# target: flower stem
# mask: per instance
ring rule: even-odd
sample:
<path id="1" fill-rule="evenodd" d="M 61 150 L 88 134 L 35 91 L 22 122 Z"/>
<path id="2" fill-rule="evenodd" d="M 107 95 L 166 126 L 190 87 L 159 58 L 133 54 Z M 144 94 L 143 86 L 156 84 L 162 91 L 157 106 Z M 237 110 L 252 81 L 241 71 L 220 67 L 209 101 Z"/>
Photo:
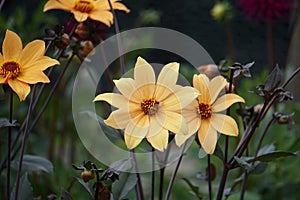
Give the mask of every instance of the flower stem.
<path id="1" fill-rule="evenodd" d="M 234 45 L 232 31 L 231 26 L 229 22 L 228 22 L 224 25 L 227 42 L 227 46 L 228 50 L 229 58 L 230 63 L 234 63 L 235 61 L 234 49 Z"/>
<path id="2" fill-rule="evenodd" d="M 144 200 L 143 189 L 142 190 L 141 178 L 139 172 L 138 166 L 137 165 L 137 161 L 135 155 L 134 149 L 132 150 L 130 150 L 130 155 L 133 167 L 133 169 L 136 174 L 137 178 L 137 182 L 135 188 L 136 194 L 136 198 L 139 200 Z"/>
<path id="3" fill-rule="evenodd" d="M 155 154 L 154 152 L 155 150 L 152 146 L 152 167 L 151 182 L 151 200 L 154 200 L 155 186 Z"/>
<path id="4" fill-rule="evenodd" d="M 30 104 L 28 110 L 28 114 L 26 120 L 25 128 L 24 131 L 21 146 L 21 150 L 20 155 L 18 168 L 16 182 L 15 196 L 15 200 L 18 200 L 19 188 L 20 179 L 21 175 L 23 159 L 25 148 L 26 141 L 27 137 L 27 135 L 29 135 L 28 130 L 30 119 L 30 117 L 32 113 L 32 108 L 35 97 L 36 88 L 33 88 L 31 96 Z"/>
<path id="5" fill-rule="evenodd" d="M 186 145 L 186 143 L 184 143 L 182 147 L 182 149 L 180 153 L 180 156 L 177 163 L 172 175 L 171 180 L 170 180 L 166 194 L 165 200 L 168 200 L 170 196 L 173 184 L 177 173 L 180 165 L 182 161 L 183 156 Z"/>
<path id="6" fill-rule="evenodd" d="M 122 75 L 125 74 L 125 68 L 124 63 L 123 50 L 121 42 L 119 25 L 118 26 L 118 22 L 115 11 L 114 10 L 112 4 L 110 0 L 108 0 L 108 1 L 111 11 L 113 15 L 114 20 L 114 24 L 116 35 L 118 47 L 119 54 L 120 58 L 120 62 L 121 72 Z"/>
<path id="7" fill-rule="evenodd" d="M 249 176 L 249 172 L 246 170 L 245 169 L 242 185 L 240 197 L 240 200 L 243 200 L 244 199 L 244 195 L 246 190 L 247 181 Z"/>
<path id="8" fill-rule="evenodd" d="M 259 141 L 259 143 L 255 152 L 254 157 L 255 157 L 257 156 L 260 149 L 262 145 L 263 140 L 268 130 L 272 124 L 275 120 L 274 116 L 271 120 L 270 119 L 265 129 L 264 130 L 264 131 Z"/>
<path id="9" fill-rule="evenodd" d="M 160 170 L 160 174 L 159 189 L 159 200 L 162 200 L 163 198 L 163 187 L 164 177 L 165 167 L 162 167 Z"/>
<path id="10" fill-rule="evenodd" d="M 11 88 L 9 88 L 9 123 L 12 124 L 13 106 L 13 92 Z M 10 198 L 10 174 L 11 168 L 10 163 L 11 163 L 10 159 L 7 159 L 7 191 L 7 199 L 9 200 Z M 9 126 L 8 129 L 8 149 L 7 154 L 8 158 L 10 158 L 11 152 L 12 129 L 12 126 Z"/>
<path id="11" fill-rule="evenodd" d="M 208 180 L 208 188 L 209 196 L 209 200 L 212 200 L 212 195 L 211 180 L 211 161 L 210 157 L 211 157 L 209 153 L 207 156 L 207 162 L 208 174 L 208 178 L 207 176 Z"/>

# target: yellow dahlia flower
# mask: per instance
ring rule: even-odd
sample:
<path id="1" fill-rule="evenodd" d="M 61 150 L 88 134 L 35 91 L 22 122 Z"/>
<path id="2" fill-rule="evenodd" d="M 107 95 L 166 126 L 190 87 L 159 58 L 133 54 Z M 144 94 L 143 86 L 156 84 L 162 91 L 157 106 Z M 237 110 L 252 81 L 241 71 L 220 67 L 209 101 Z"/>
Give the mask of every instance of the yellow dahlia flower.
<path id="1" fill-rule="evenodd" d="M 113 23 L 113 14 L 111 13 L 109 4 L 107 0 L 50 0 L 45 4 L 43 12 L 53 9 L 59 9 L 68 11 L 74 14 L 75 19 L 79 22 L 83 22 L 89 18 L 93 20 L 99 21 L 109 26 Z M 125 11 L 127 13 L 131 12 L 130 11 L 127 7 L 118 0 L 111 0 L 111 2 L 113 9 Z"/>
<path id="2" fill-rule="evenodd" d="M 118 129 L 125 129 L 124 134 L 125 142 L 129 150 L 133 149 L 146 137 L 148 142 L 155 148 L 161 151 L 167 148 L 169 135 L 168 131 L 178 134 L 188 134 L 187 126 L 181 112 L 182 108 L 191 103 L 198 95 L 197 91 L 191 87 L 183 87 L 176 84 L 178 78 L 179 64 L 174 62 L 168 64 L 163 67 L 156 81 L 155 73 L 151 65 L 144 60 L 143 58 L 139 57 L 135 65 L 134 72 L 134 79 L 130 78 L 122 78 L 118 80 L 114 80 L 115 85 L 121 94 L 113 93 L 105 93 L 97 96 L 93 101 L 105 101 L 118 109 L 112 112 L 108 118 L 103 122 L 112 127 Z"/>
<path id="3" fill-rule="evenodd" d="M 237 124 L 233 118 L 224 114 L 218 113 L 225 110 L 234 103 L 239 102 L 244 102 L 244 99 L 239 96 L 235 94 L 226 94 L 218 98 L 220 91 L 225 87 L 227 83 L 226 79 L 221 76 L 217 76 L 210 81 L 206 75 L 201 74 L 199 75 L 194 75 L 193 80 L 193 87 L 201 93 L 196 100 L 182 110 L 182 114 L 185 118 L 188 124 L 189 132 L 188 136 L 178 135 L 181 139 L 177 139 L 182 143 L 189 137 L 196 132 L 198 132 L 198 138 L 201 145 L 205 152 L 209 154 L 213 154 L 216 146 L 217 140 L 217 132 L 227 135 L 232 136 L 238 136 L 238 128 Z"/>
<path id="4" fill-rule="evenodd" d="M 12 89 L 19 97 L 20 101 L 24 101 L 30 91 L 30 86 L 27 84 L 35 84 L 39 82 L 47 83 L 51 81 L 48 78 L 43 72 L 46 68 L 60 63 L 56 60 L 51 58 L 44 55 L 45 49 L 45 45 L 44 41 L 40 40 L 35 40 L 27 44 L 23 50 L 21 38 L 15 33 L 11 31 L 7 30 L 2 46 L 2 55 L 0 52 L 0 84 L 8 84 Z"/>

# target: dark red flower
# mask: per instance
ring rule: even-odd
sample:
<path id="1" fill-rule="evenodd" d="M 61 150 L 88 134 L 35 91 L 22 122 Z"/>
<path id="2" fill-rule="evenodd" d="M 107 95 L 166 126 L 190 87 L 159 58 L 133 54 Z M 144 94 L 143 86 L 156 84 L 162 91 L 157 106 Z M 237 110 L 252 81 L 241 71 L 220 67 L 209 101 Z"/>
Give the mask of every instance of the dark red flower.
<path id="1" fill-rule="evenodd" d="M 274 20 L 277 18 L 281 18 L 285 16 L 289 13 L 289 11 L 291 8 L 291 4 L 294 0 L 239 0 L 238 5 L 242 10 L 248 19 L 252 18 L 253 17 L 257 17 L 258 22 L 260 22 L 270 20 Z"/>

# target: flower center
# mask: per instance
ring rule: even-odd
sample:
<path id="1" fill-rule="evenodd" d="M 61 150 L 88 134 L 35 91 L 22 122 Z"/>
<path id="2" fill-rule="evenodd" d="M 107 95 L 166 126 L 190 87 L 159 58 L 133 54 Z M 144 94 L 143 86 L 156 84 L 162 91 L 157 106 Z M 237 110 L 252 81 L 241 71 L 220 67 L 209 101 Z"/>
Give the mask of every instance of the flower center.
<path id="1" fill-rule="evenodd" d="M 148 98 L 144 99 L 141 103 L 141 108 L 143 112 L 147 115 L 151 116 L 155 114 L 158 110 L 159 102 L 154 98 Z"/>
<path id="2" fill-rule="evenodd" d="M 76 0 L 74 9 L 84 13 L 88 13 L 92 11 L 94 9 L 94 5 L 92 1 L 90 0 Z"/>
<path id="3" fill-rule="evenodd" d="M 210 117 L 211 117 L 212 111 L 211 105 L 203 103 L 199 103 L 199 107 L 197 108 L 199 108 L 198 112 L 201 117 L 201 119 L 206 119 Z"/>
<path id="4" fill-rule="evenodd" d="M 11 79 L 15 78 L 19 75 L 20 71 L 20 64 L 18 62 L 12 61 L 8 61 L 4 63 L 3 63 L 0 70 L 0 75 L 3 75 L 5 77 L 10 76 Z"/>

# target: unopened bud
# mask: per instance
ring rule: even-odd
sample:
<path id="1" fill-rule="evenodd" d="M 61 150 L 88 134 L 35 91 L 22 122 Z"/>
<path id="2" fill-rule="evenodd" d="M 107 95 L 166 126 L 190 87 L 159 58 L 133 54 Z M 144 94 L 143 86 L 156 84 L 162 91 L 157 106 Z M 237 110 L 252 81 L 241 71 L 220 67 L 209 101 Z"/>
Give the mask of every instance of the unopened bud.
<path id="1" fill-rule="evenodd" d="M 83 39 L 85 39 L 89 37 L 90 33 L 90 31 L 88 25 L 85 23 L 79 23 L 75 30 L 75 33 L 80 37 Z"/>
<path id="2" fill-rule="evenodd" d="M 214 19 L 218 21 L 226 21 L 230 20 L 233 16 L 232 11 L 232 6 L 227 2 L 219 2 L 215 4 L 211 11 L 211 14 Z"/>
<path id="3" fill-rule="evenodd" d="M 88 54 L 93 53 L 94 53 L 95 49 L 94 51 L 94 46 L 92 42 L 90 41 L 83 41 L 82 43 L 81 41 L 82 49 L 79 50 L 79 55 L 82 57 L 87 57 Z"/>
<path id="4" fill-rule="evenodd" d="M 209 64 L 207 65 L 203 65 L 198 67 L 198 69 L 200 72 L 201 73 L 205 74 L 207 77 L 212 78 L 218 75 L 219 75 L 219 73 L 218 66 L 213 64 Z"/>
<path id="5" fill-rule="evenodd" d="M 68 34 L 64 33 L 61 37 L 62 38 L 60 38 L 55 41 L 55 45 L 59 48 L 62 49 L 66 49 L 66 48 L 70 43 L 70 39 Z"/>
<path id="6" fill-rule="evenodd" d="M 254 106 L 253 109 L 254 113 L 258 113 L 261 112 L 262 108 L 263 108 L 263 104 L 258 104 Z"/>

